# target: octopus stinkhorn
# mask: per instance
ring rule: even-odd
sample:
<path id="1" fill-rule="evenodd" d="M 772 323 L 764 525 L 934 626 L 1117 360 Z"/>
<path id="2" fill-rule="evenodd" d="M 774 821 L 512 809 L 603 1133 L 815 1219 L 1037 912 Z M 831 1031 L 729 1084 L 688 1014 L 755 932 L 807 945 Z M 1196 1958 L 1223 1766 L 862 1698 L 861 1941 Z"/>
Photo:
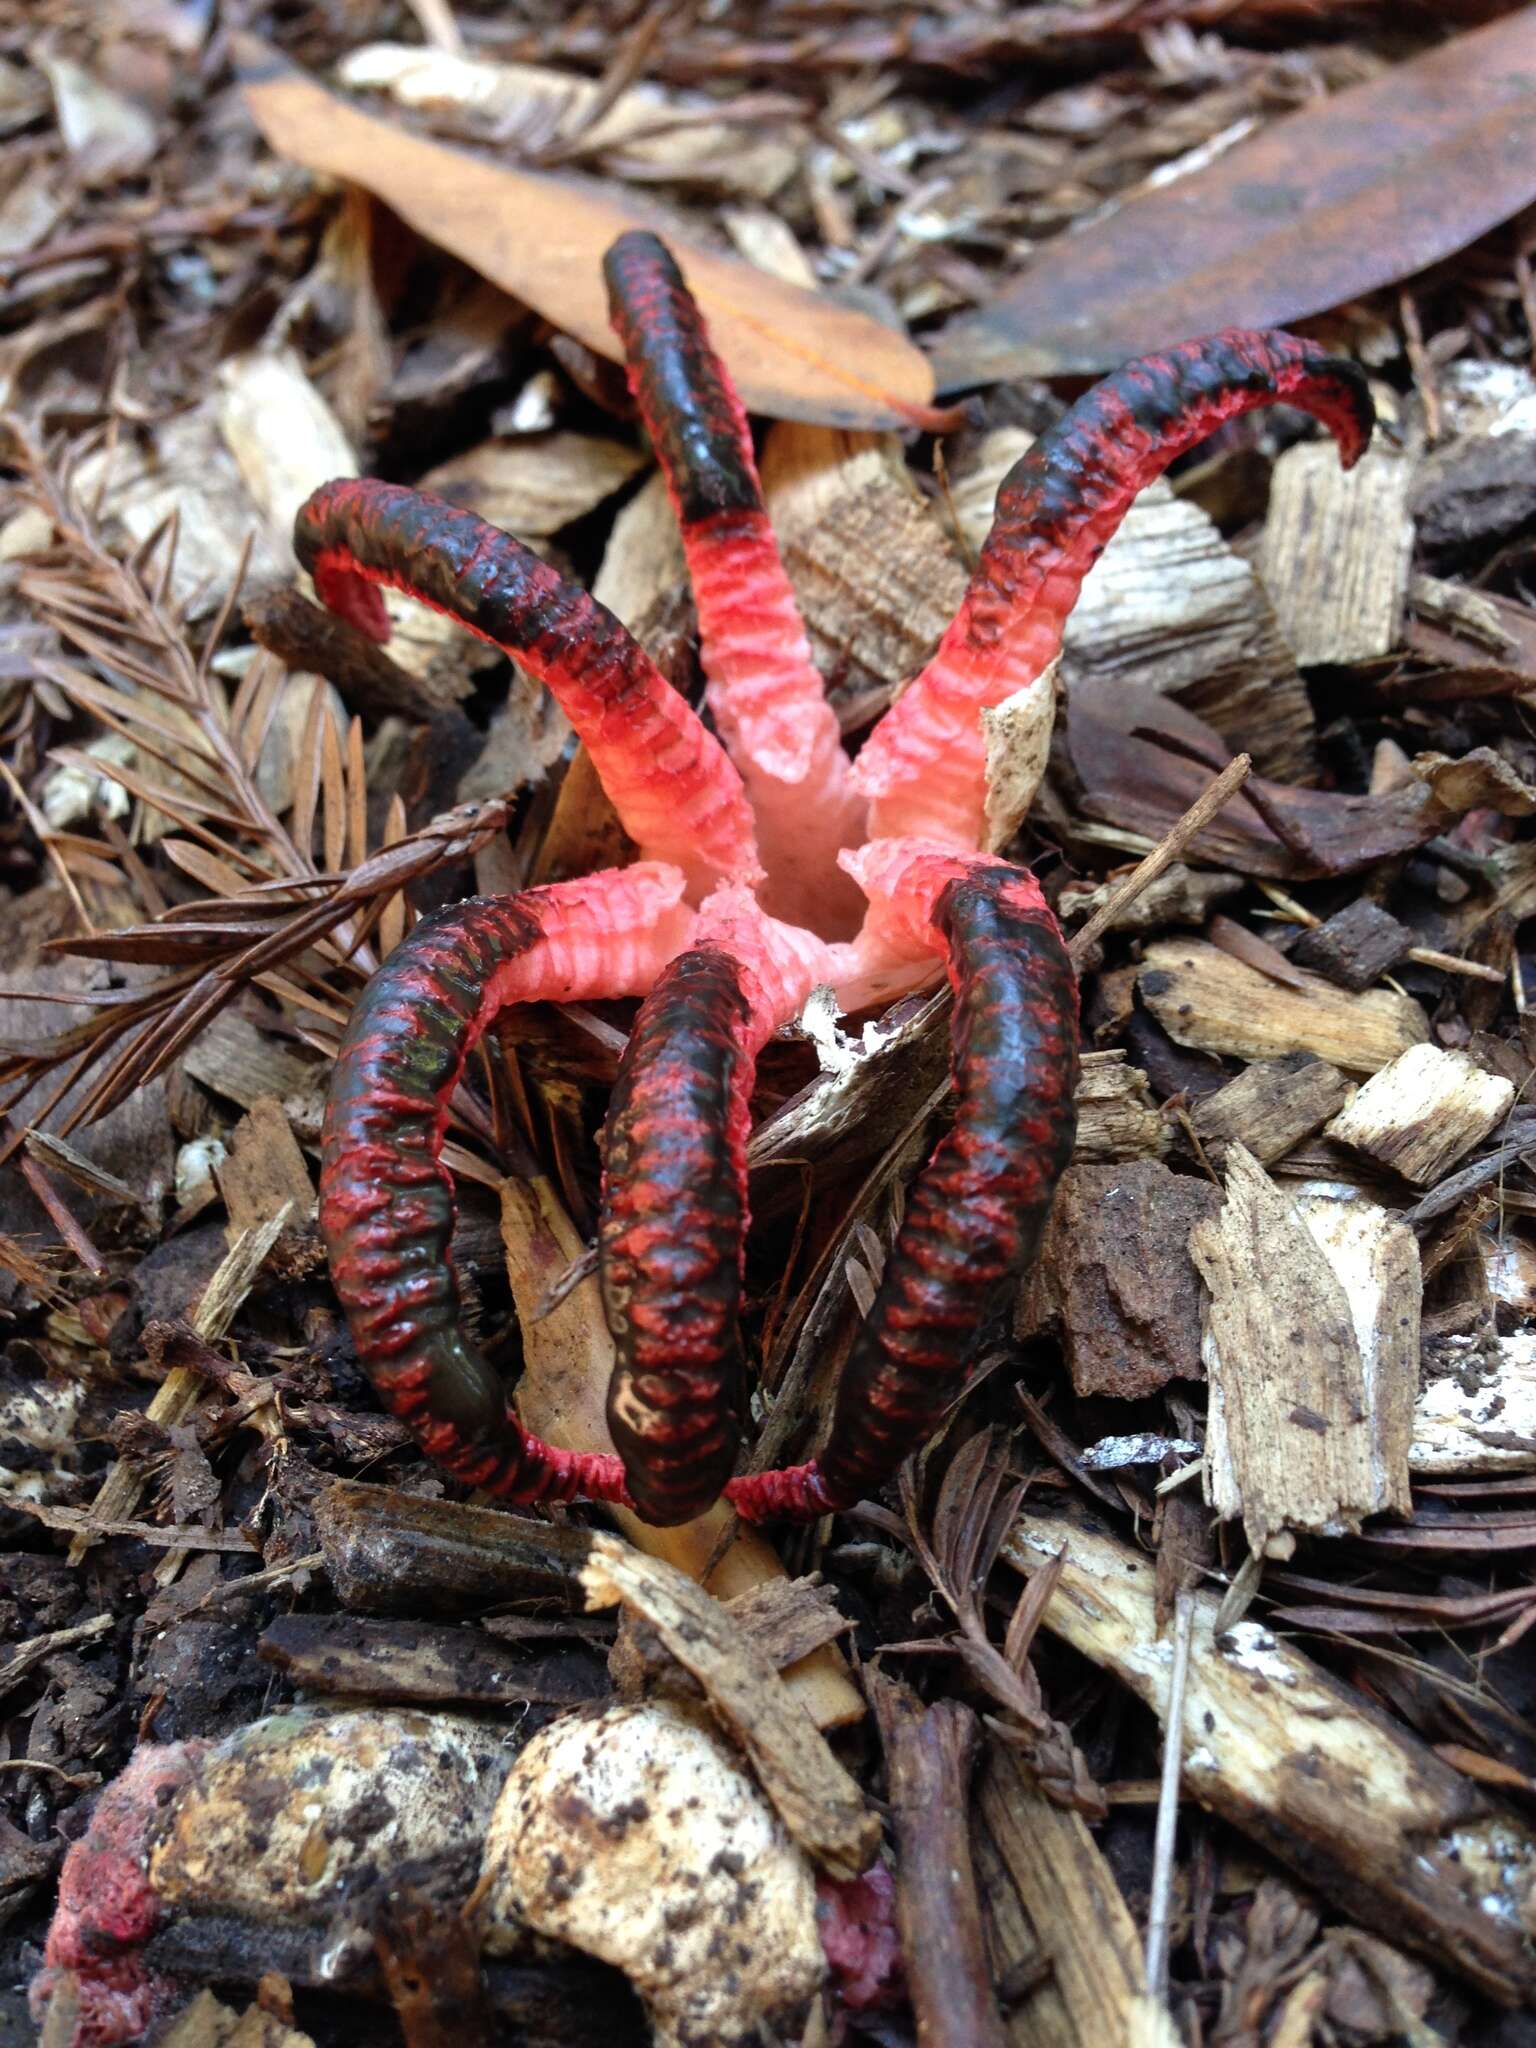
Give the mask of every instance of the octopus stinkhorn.
<path id="1" fill-rule="evenodd" d="M 1042 681 L 1084 578 L 1140 488 L 1225 419 L 1276 401 L 1306 409 L 1334 433 L 1346 466 L 1366 447 L 1373 415 L 1357 369 L 1285 333 L 1229 330 L 1131 363 L 1090 391 L 1010 470 L 964 603 L 931 659 L 851 760 L 825 696 L 764 508 L 747 418 L 673 258 L 653 235 L 628 233 L 609 250 L 605 273 L 631 386 L 671 493 L 696 601 L 711 731 L 612 614 L 523 546 L 465 510 L 380 481 L 338 481 L 318 489 L 298 515 L 295 545 L 325 604 L 377 639 L 389 635 L 379 584 L 446 612 L 547 684 L 573 724 L 641 857 L 636 864 L 508 897 L 470 899 L 424 918 L 392 953 L 360 997 L 336 1061 L 324 1133 L 320 1222 L 359 1355 L 381 1396 L 445 1470 L 508 1501 L 621 1500 L 659 1524 L 691 1518 L 724 1492 L 745 1518 L 810 1517 L 864 1497 L 924 1441 L 960 1384 L 986 1307 L 1031 1256 L 1073 1141 L 1078 1042 L 1074 975 L 1057 926 L 1030 872 L 984 852 L 983 709 Z M 843 1372 L 826 1447 L 808 1465 L 732 1478 L 745 1410 L 740 1308 L 749 1101 L 758 1051 L 822 983 L 852 1009 L 944 971 L 954 986 L 954 1125 L 916 1181 L 882 1283 Z M 618 1352 L 607 1407 L 617 1455 L 558 1452 L 523 1431 L 497 1375 L 463 1335 L 449 1246 L 454 1197 L 440 1154 L 450 1098 L 475 1039 L 508 1003 L 642 996 L 607 1121 L 599 1273 Z"/>

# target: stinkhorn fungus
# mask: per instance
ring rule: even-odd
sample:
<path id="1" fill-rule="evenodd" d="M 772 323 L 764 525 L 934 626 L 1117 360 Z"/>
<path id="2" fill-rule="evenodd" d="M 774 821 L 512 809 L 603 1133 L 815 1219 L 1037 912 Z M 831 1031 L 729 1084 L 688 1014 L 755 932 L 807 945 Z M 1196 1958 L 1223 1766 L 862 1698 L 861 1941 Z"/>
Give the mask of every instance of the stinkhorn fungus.
<path id="1" fill-rule="evenodd" d="M 435 912 L 396 948 L 360 997 L 338 1056 L 324 1133 L 320 1214 L 337 1292 L 378 1393 L 444 1469 L 507 1500 L 622 1500 L 658 1524 L 690 1519 L 723 1492 L 747 1519 L 810 1518 L 873 1493 L 926 1438 L 961 1384 L 986 1309 L 1030 1259 L 1073 1142 L 1078 1041 L 1075 979 L 1059 932 L 1032 875 L 980 850 L 985 794 L 980 712 L 1043 675 L 1083 579 L 1139 490 L 1223 420 L 1280 401 L 1314 413 L 1352 464 L 1372 430 L 1361 373 L 1288 334 L 1229 331 L 1128 365 L 1088 393 L 1007 475 L 975 576 L 934 658 L 848 761 L 762 503 L 746 416 L 675 263 L 653 235 L 626 233 L 606 260 L 614 320 L 683 535 L 717 740 L 610 613 L 511 538 L 430 496 L 371 481 L 327 484 L 299 512 L 295 544 L 324 602 L 380 639 L 389 629 L 377 585 L 403 590 L 457 619 L 547 683 L 583 739 L 642 860 L 637 866 Z M 905 1221 L 842 1378 L 827 1445 L 808 1465 L 732 1479 L 745 1410 L 740 1314 L 749 1104 L 758 1052 L 821 982 L 856 1002 L 878 987 L 919 986 L 946 971 L 953 985 L 955 1122 L 910 1191 Z M 453 1193 L 440 1157 L 450 1098 L 474 1040 L 508 1003 L 643 995 L 609 1113 L 598 1265 L 617 1353 L 608 1414 L 618 1457 L 557 1452 L 523 1432 L 496 1376 L 463 1335 L 449 1250 Z"/>

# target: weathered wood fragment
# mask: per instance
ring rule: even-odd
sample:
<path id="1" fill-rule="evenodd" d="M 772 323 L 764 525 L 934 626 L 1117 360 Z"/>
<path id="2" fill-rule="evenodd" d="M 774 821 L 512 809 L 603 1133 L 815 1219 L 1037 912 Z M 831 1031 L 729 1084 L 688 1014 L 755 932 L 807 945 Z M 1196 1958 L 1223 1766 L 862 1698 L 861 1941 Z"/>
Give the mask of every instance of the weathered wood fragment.
<path id="1" fill-rule="evenodd" d="M 1086 579 L 1063 636 L 1062 683 L 1069 690 L 1087 678 L 1176 696 L 1257 761 L 1262 771 L 1289 780 L 1315 772 L 1312 708 L 1266 592 L 1253 567 L 1229 546 L 1207 514 L 1160 479 L 1140 494 Z M 949 476 L 954 512 L 969 548 L 979 550 L 990 526 L 997 486 L 1034 437 L 1018 426 L 1000 426 L 963 449 Z"/>
<path id="2" fill-rule="evenodd" d="M 975 1843 L 1005 2013 L 1008 2048 L 1175 2048 L 1177 2033 L 1164 2010 L 1147 1994 L 1141 1939 L 1115 1879 L 1081 1815 L 1050 1802 L 1011 1748 L 992 1742 L 981 1779 Z"/>
<path id="3" fill-rule="evenodd" d="M 1502 1807 L 1354 1689 L 1325 1673 L 1294 1645 L 1247 1620 L 1216 1638 L 1217 1597 L 1196 1591 L 1185 1717 L 1184 1791 L 1258 1841 L 1352 1919 L 1438 1960 L 1489 1996 L 1512 2005 L 1536 1996 L 1536 1955 L 1526 1933 L 1536 1922 L 1536 1837 L 1522 1815 Z M 1065 1560 L 1043 1622 L 1166 1718 L 1171 1659 L 1155 1625 L 1155 1575 L 1145 1554 L 1122 1542 L 1092 1515 L 1055 1515 L 1024 1511 L 1003 1546 L 1004 1557 L 1029 1576 L 1061 1555 Z"/>
<path id="4" fill-rule="evenodd" d="M 926 1707 L 909 1688 L 872 1673 L 873 1702 L 886 1754 L 888 1794 L 897 1837 L 896 1912 L 919 2048 L 1005 2048 L 1006 2041 L 986 1952 L 971 1846 L 971 1771 L 978 1728 L 974 1712 L 958 1701 L 943 1700 Z"/>
<path id="5" fill-rule="evenodd" d="M 1413 1473 L 1421 1478 L 1536 1471 L 1536 1333 L 1524 1329 L 1483 1344 L 1473 1337 L 1455 1340 L 1461 1355 L 1450 1360 L 1454 1369 L 1427 1377 L 1414 1409 L 1410 1463 Z"/>
<path id="6" fill-rule="evenodd" d="M 1513 1103 L 1515 1091 L 1509 1079 L 1490 1074 L 1464 1053 L 1425 1044 L 1410 1048 L 1360 1087 L 1350 1104 L 1328 1124 L 1327 1135 L 1421 1186 L 1432 1184 L 1489 1134 Z"/>
<path id="7" fill-rule="evenodd" d="M 806 623 L 815 657 L 838 703 L 847 701 L 867 715 L 880 708 L 927 660 L 964 594 L 968 572 L 952 536 L 915 487 L 895 437 L 779 422 L 769 433 L 762 452 L 762 476 L 767 505 Z"/>
<path id="8" fill-rule="evenodd" d="M 1116 1165 L 1072 1165 L 1062 1178 L 1031 1284 L 1020 1294 L 1015 1333 L 1025 1338 L 1048 1326 L 1060 1328 L 1076 1392 L 1134 1399 L 1156 1391 L 1174 1377 L 1203 1378 L 1199 1280 L 1188 1249 L 1191 1228 L 1220 1208 L 1220 1196 L 1202 1178 L 1174 1174 L 1157 1161 L 1143 1160 Z"/>
<path id="9" fill-rule="evenodd" d="M 1237 1078 L 1196 1104 L 1190 1112 L 1190 1122 L 1212 1164 L 1221 1167 L 1230 1143 L 1240 1143 L 1260 1164 L 1269 1165 L 1315 1132 L 1342 1107 L 1350 1087 L 1338 1069 L 1309 1051 L 1298 1051 L 1272 1060 L 1255 1060 Z"/>
<path id="10" fill-rule="evenodd" d="M 1413 524 L 1407 509 L 1412 467 L 1400 453 L 1374 446 L 1351 472 L 1341 471 L 1333 448 L 1320 441 L 1303 443 L 1287 451 L 1274 466 L 1268 515 L 1259 554 L 1259 570 L 1285 635 L 1301 666 L 1367 661 L 1391 652 L 1401 640 L 1413 541 Z"/>
<path id="11" fill-rule="evenodd" d="M 1138 986 L 1143 1000 L 1164 1030 L 1179 1044 L 1210 1052 L 1260 1060 L 1304 1049 L 1350 1072 L 1370 1074 L 1428 1036 L 1423 1011 L 1414 1000 L 1383 989 L 1349 994 L 1320 979 L 1310 979 L 1305 990 L 1288 989 L 1204 941 L 1182 939 L 1160 941 L 1147 948 Z"/>
<path id="12" fill-rule="evenodd" d="M 233 1130 L 227 1155 L 214 1170 L 228 1210 L 227 1238 L 232 1242 L 246 1229 L 265 1224 L 288 1206 L 290 1227 L 301 1227 L 314 1221 L 316 1198 L 309 1170 L 281 1103 L 273 1096 L 260 1096 Z"/>
<path id="13" fill-rule="evenodd" d="M 1227 1157 L 1227 1202 L 1220 1216 L 1195 1226 L 1190 1251 L 1211 1292 L 1205 1357 L 1212 1388 L 1206 1460 L 1206 1495 L 1224 1519 L 1241 1515 L 1251 1549 L 1289 1554 L 1291 1531 L 1333 1532 L 1356 1528 L 1372 1512 L 1409 1512 L 1407 1453 L 1417 1376 L 1419 1279 L 1416 1241 L 1408 1229 L 1373 1203 L 1283 1194 L 1243 1148 L 1234 1142 Z M 1351 1286 L 1339 1269 L 1349 1262 Z"/>

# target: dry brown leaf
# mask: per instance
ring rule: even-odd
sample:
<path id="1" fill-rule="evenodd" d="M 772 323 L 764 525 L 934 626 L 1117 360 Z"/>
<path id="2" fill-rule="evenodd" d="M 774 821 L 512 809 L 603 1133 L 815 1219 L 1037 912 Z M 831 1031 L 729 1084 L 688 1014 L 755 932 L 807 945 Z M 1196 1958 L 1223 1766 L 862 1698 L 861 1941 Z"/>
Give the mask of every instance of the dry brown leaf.
<path id="1" fill-rule="evenodd" d="M 1536 199 L 1536 9 L 1527 7 L 1273 124 L 1200 170 L 1144 192 L 1090 228 L 1052 241 L 1011 289 L 948 327 L 933 358 L 940 391 L 1007 377 L 1098 374 L 1131 356 L 1229 325 L 1263 326 L 1306 317 L 1417 271 L 1460 248 Z"/>
<path id="2" fill-rule="evenodd" d="M 600 257 L 618 234 L 646 222 L 603 191 L 519 170 L 416 136 L 347 105 L 253 36 L 235 37 L 248 108 L 271 148 L 313 171 L 363 185 L 418 230 L 605 358 L 622 360 L 609 325 Z M 863 314 L 818 298 L 748 266 L 694 248 L 673 248 L 748 407 L 775 416 L 854 427 L 921 424 L 931 404 L 932 380 L 925 358 L 908 340 Z"/>

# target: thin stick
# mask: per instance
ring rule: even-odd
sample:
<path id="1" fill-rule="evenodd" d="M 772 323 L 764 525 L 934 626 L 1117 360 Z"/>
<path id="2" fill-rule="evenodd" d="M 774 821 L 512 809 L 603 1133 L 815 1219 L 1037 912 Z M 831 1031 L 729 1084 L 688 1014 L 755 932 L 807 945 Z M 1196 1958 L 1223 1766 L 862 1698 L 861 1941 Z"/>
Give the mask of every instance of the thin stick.
<path id="1" fill-rule="evenodd" d="M 1187 1588 L 1176 1595 L 1173 1655 L 1156 1828 L 1146 1949 L 1147 1984 L 1150 1995 L 1159 2004 L 1166 2004 L 1169 1957 L 1169 1933 L 1174 1871 L 1174 1860 L 1183 1741 L 1184 1700 L 1189 1666 L 1194 1604 Z"/>
<path id="2" fill-rule="evenodd" d="M 1180 854 L 1189 840 L 1226 804 L 1252 771 L 1251 757 L 1243 753 L 1235 758 L 1144 858 L 1109 899 L 1070 940 L 1069 949 L 1075 965 L 1079 965 L 1090 946 L 1112 923 Z"/>

